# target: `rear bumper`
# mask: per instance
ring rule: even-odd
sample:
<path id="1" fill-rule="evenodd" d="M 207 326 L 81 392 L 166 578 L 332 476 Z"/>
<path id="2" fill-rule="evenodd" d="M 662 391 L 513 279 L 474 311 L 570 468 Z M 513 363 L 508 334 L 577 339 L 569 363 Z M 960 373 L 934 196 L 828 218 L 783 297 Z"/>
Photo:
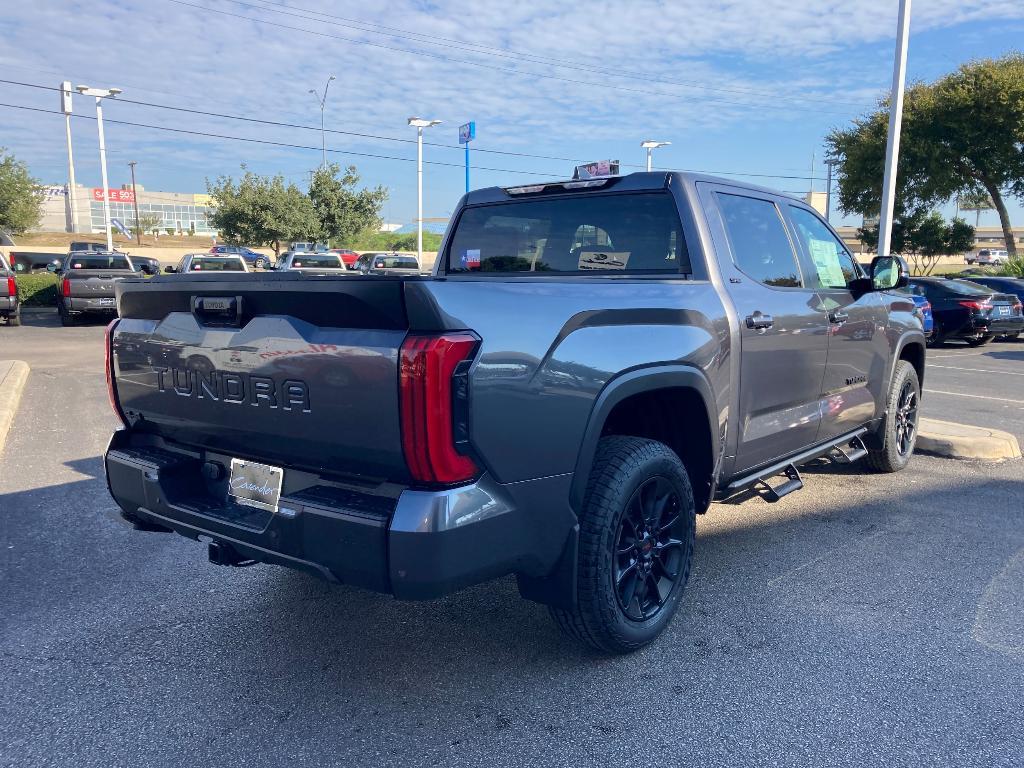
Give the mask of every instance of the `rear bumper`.
<path id="1" fill-rule="evenodd" d="M 540 580 L 553 571 L 576 522 L 568 503 L 570 474 L 508 485 L 499 484 L 486 475 L 471 485 L 440 491 L 401 490 L 392 495 L 355 491 L 303 472 L 288 470 L 278 512 L 274 514 L 229 502 L 224 491 L 200 473 L 205 460 L 221 461 L 226 457 L 196 449 L 185 449 L 151 437 L 140 439 L 123 430 L 114 434 L 104 460 L 109 490 L 122 511 L 119 517 L 142 528 L 171 530 L 190 538 L 206 537 L 248 559 L 300 569 L 331 580 L 355 585 L 407 599 L 432 599 L 476 583 L 509 574 Z"/>
<path id="2" fill-rule="evenodd" d="M 76 297 L 63 298 L 65 311 L 74 313 L 83 312 L 110 313 L 116 313 L 117 309 L 113 297 L 80 298 Z"/>
<path id="3" fill-rule="evenodd" d="M 18 298 L 15 296 L 13 297 L 0 297 L 0 313 L 5 314 L 12 314 L 16 312 L 18 308 L 19 302 Z"/>
<path id="4" fill-rule="evenodd" d="M 1001 336 L 1024 331 L 1024 317 L 1014 316 L 1003 318 L 993 318 L 977 317 L 969 319 L 962 325 L 954 330 L 946 332 L 942 335 L 946 338 L 976 338 L 984 336 Z"/>

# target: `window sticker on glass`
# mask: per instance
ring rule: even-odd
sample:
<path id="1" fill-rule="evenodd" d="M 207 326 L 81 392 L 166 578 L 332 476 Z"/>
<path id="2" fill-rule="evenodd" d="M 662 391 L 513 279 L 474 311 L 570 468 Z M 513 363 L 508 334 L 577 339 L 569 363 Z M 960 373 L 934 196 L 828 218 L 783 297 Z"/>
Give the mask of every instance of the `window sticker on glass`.
<path id="1" fill-rule="evenodd" d="M 468 249 L 463 252 L 461 260 L 463 268 L 469 269 L 472 268 L 479 268 L 481 265 L 481 249 Z"/>
<path id="2" fill-rule="evenodd" d="M 840 262 L 837 246 L 834 242 L 809 238 L 808 243 L 811 256 L 823 286 L 829 288 L 845 288 L 847 284 Z"/>
<path id="3" fill-rule="evenodd" d="M 626 270 L 631 251 L 581 251 L 579 256 L 578 265 L 578 270 Z"/>

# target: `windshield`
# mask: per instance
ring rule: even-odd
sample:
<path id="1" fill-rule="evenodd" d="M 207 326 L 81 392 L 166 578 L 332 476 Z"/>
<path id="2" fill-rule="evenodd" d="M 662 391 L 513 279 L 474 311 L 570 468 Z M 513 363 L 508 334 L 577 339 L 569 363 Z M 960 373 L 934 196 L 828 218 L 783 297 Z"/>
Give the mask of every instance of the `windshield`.
<path id="1" fill-rule="evenodd" d="M 339 256 L 331 254 L 305 254 L 303 255 L 294 257 L 291 263 L 292 268 L 338 269 L 343 268 L 344 264 Z"/>
<path id="2" fill-rule="evenodd" d="M 418 269 L 418 263 L 415 257 L 407 256 L 379 256 L 374 258 L 373 263 L 373 268 L 378 269 L 409 269 L 413 270 Z"/>
<path id="3" fill-rule="evenodd" d="M 244 262 L 240 257 L 235 256 L 209 257 L 205 256 L 203 257 L 194 257 L 190 266 L 190 271 L 245 271 Z"/>
<path id="4" fill-rule="evenodd" d="M 467 272 L 500 273 L 512 272 L 581 273 L 593 272 L 666 273 L 690 272 L 690 266 L 677 209 L 670 193 L 657 192 L 574 196 L 514 202 L 468 208 L 460 216 L 447 253 L 447 272 L 452 273 Z"/>
<path id="5" fill-rule="evenodd" d="M 89 270 L 98 269 L 131 270 L 132 268 L 128 260 L 124 255 L 118 254 L 90 254 L 70 258 L 68 264 L 68 269 L 73 270 Z"/>

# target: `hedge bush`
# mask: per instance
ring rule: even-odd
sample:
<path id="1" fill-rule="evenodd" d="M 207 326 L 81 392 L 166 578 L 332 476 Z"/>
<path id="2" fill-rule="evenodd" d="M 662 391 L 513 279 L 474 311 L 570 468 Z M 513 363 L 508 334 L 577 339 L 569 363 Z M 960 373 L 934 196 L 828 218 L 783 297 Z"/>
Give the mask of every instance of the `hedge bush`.
<path id="1" fill-rule="evenodd" d="M 19 298 L 23 306 L 56 306 L 57 300 L 57 278 L 55 274 L 48 273 L 18 274 L 17 281 Z"/>

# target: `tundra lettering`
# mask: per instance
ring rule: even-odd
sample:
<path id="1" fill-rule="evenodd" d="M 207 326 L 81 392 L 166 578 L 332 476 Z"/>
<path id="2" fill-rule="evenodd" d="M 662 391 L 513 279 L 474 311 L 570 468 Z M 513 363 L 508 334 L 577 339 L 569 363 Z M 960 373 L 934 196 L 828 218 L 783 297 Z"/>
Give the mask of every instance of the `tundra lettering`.
<path id="1" fill-rule="evenodd" d="M 457 204 L 431 275 L 391 270 L 354 277 L 337 270 L 162 276 L 117 284 L 121 320 L 109 332 L 109 391 L 122 423 L 105 456 L 106 475 L 121 518 L 141 530 L 169 530 L 210 543 L 214 564 L 276 563 L 406 599 L 432 599 L 487 580 L 514 574 L 522 597 L 544 603 L 565 633 L 608 654 L 634 651 L 660 636 L 679 609 L 694 559 L 696 518 L 720 500 L 758 495 L 772 504 L 803 488 L 799 466 L 820 459 L 891 473 L 907 467 L 915 447 L 925 362 L 923 323 L 904 293 L 907 265 L 896 256 L 861 265 L 818 212 L 790 196 L 741 182 L 685 173 L 650 172 L 472 191 Z M 198 299 L 211 294 L 237 297 L 238 325 L 226 326 L 211 313 L 195 311 Z M 286 411 L 310 412 L 311 391 L 317 402 L 316 419 L 285 416 Z M 264 467 L 239 480 L 241 464 Z"/>

